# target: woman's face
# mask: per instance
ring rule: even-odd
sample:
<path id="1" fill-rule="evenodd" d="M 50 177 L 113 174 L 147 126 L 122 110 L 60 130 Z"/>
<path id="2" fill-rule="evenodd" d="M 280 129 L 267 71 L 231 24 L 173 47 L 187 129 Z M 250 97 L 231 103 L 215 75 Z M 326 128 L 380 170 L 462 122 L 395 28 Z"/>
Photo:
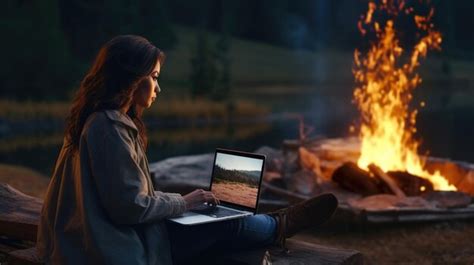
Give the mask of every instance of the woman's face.
<path id="1" fill-rule="evenodd" d="M 151 73 L 147 76 L 138 84 L 138 88 L 134 96 L 134 103 L 139 106 L 145 108 L 149 108 L 156 99 L 157 95 L 161 90 L 158 84 L 157 80 L 160 73 L 160 64 L 161 63 L 157 62 L 155 67 Z"/>

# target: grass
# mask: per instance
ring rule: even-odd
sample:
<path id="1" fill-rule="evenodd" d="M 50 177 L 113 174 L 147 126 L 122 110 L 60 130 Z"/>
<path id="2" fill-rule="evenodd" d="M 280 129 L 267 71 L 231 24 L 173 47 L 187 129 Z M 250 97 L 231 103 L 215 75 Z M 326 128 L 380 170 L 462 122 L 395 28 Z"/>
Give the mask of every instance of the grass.
<path id="1" fill-rule="evenodd" d="M 318 52 L 310 51 L 296 51 L 263 43 L 233 38 L 229 54 L 231 61 L 231 75 L 234 86 L 234 94 L 238 97 L 242 92 L 246 94 L 255 90 L 255 84 L 278 84 L 285 83 L 298 84 L 319 81 L 324 73 L 337 73 L 338 81 L 342 76 L 348 80 L 352 80 L 351 66 L 352 62 L 352 51 L 335 51 L 327 50 Z M 196 31 L 188 27 L 174 26 L 179 41 L 177 46 L 172 50 L 166 51 L 167 57 L 161 76 L 164 84 L 168 84 L 174 88 L 167 92 L 179 94 L 186 90 L 186 81 L 192 72 L 190 62 L 195 50 Z M 218 37 L 216 33 L 209 32 L 210 43 L 214 44 Z M 305 88 L 317 91 L 318 87 L 313 86 Z"/>
<path id="2" fill-rule="evenodd" d="M 217 126 L 196 126 L 172 128 L 166 128 L 148 131 L 148 139 L 150 143 L 159 145 L 164 142 L 172 144 L 198 143 L 208 141 L 224 140 L 230 137 L 235 140 L 242 140 L 259 135 L 264 134 L 272 129 L 269 123 L 260 123 L 259 124 L 239 125 L 231 126 L 226 124 Z M 20 150 L 27 152 L 33 148 L 44 147 L 60 147 L 64 137 L 62 132 L 57 132 L 50 134 L 18 136 L 0 139 L 0 154 L 6 154 Z"/>
<path id="3" fill-rule="evenodd" d="M 173 98 L 165 100 L 159 100 L 149 109 L 144 112 L 144 117 L 169 117 L 188 120 L 199 119 L 216 119 L 227 120 L 230 115 L 236 118 L 263 116 L 269 113 L 269 109 L 264 106 L 258 105 L 252 101 L 236 100 L 233 109 L 230 110 L 226 102 L 216 102 L 205 99 L 198 99 L 192 100 L 188 98 Z M 69 112 L 70 107 L 70 103 L 58 101 L 50 102 L 19 101 L 0 99 L 0 117 L 5 119 L 14 120 L 50 119 L 64 119 Z"/>
<path id="4" fill-rule="evenodd" d="M 0 117 L 5 119 L 20 120 L 25 120 L 42 118 L 46 118 L 61 119 L 65 118 L 69 110 L 69 103 L 65 102 L 55 101 L 44 102 L 26 101 L 23 102 L 11 100 L 0 99 Z"/>
<path id="5" fill-rule="evenodd" d="M 311 242 L 339 248 L 354 249 L 360 251 L 365 257 L 369 265 L 385 265 L 411 264 L 415 265 L 434 264 L 461 264 L 470 265 L 474 264 L 474 243 L 471 238 L 474 238 L 474 223 L 467 221 L 454 221 L 450 222 L 423 223 L 413 224 L 358 227 L 333 228 L 315 229 L 306 233 L 300 233 L 296 238 Z"/>
<path id="6" fill-rule="evenodd" d="M 24 136 L 24 135 L 6 138 L 4 139 L 0 138 L 0 153 L 6 154 L 18 150 L 25 150 L 25 152 L 34 148 L 41 147 L 60 146 L 63 141 L 63 132 L 55 132 L 55 133 L 43 135 L 28 135 Z"/>
<path id="7" fill-rule="evenodd" d="M 205 99 L 197 99 L 193 100 L 189 98 L 173 98 L 158 100 L 149 110 L 145 111 L 145 117 L 151 116 L 158 117 L 169 117 L 196 120 L 194 119 L 217 119 L 226 121 L 231 116 L 237 118 L 241 118 L 261 116 L 267 115 L 270 110 L 266 107 L 262 106 L 250 101 L 241 100 L 237 100 L 233 103 L 233 107 L 231 107 L 225 102 L 217 102 Z"/>

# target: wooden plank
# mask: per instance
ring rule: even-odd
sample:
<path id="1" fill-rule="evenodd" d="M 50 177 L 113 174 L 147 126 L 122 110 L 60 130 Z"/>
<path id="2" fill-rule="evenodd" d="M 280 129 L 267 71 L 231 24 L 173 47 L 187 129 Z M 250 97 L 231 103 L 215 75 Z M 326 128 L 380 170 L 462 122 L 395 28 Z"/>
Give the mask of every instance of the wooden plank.
<path id="1" fill-rule="evenodd" d="M 15 247 L 8 244 L 6 244 L 2 242 L 0 244 L 0 253 L 6 254 L 12 251 L 14 251 L 18 249 L 18 248 Z"/>
<path id="2" fill-rule="evenodd" d="M 36 235 L 42 203 L 41 199 L 24 194 L 7 184 L 0 183 L 0 234 L 11 238 L 36 241 Z"/>
<path id="3" fill-rule="evenodd" d="M 36 250 L 36 246 L 31 248 L 18 250 L 10 252 L 7 261 L 9 265 L 40 265 L 44 264 L 38 256 Z"/>
<path id="4" fill-rule="evenodd" d="M 35 244 L 29 241 L 15 239 L 9 238 L 5 236 L 0 236 L 0 253 L 2 253 L 6 254 L 12 251 L 20 249 L 30 248 L 31 247 Z"/>

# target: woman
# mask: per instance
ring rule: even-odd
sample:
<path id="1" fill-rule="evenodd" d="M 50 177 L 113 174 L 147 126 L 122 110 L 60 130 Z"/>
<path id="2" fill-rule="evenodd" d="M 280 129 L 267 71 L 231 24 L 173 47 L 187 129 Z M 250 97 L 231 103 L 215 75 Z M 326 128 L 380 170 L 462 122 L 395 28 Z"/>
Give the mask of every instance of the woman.
<path id="1" fill-rule="evenodd" d="M 150 176 L 146 154 L 147 143 L 146 130 L 141 118 L 144 109 L 149 108 L 161 90 L 157 81 L 165 57 L 163 53 L 144 38 L 137 36 L 127 35 L 114 38 L 103 46 L 81 84 L 68 117 L 64 141 L 52 176 L 43 207 L 38 231 L 37 246 L 39 255 L 49 264 L 169 264 L 194 257 L 206 249 L 215 249 L 217 245 L 237 248 L 278 243 L 301 229 L 324 222 L 331 216 L 337 205 L 337 201 L 333 195 L 324 195 L 268 215 L 258 215 L 223 222 L 187 227 L 165 222 L 165 218 L 178 215 L 205 202 L 218 203 L 216 198 L 210 191 L 196 190 L 186 195 L 158 191 L 154 189 Z"/>

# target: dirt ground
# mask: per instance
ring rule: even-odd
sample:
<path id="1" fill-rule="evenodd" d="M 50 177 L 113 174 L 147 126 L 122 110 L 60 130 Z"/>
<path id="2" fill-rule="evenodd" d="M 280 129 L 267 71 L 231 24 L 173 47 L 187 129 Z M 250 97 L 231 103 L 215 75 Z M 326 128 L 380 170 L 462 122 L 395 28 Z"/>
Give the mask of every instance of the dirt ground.
<path id="1" fill-rule="evenodd" d="M 454 221 L 446 222 L 375 226 L 337 226 L 325 226 L 298 234 L 295 238 L 310 242 L 339 248 L 354 249 L 360 251 L 365 257 L 367 264 L 374 265 L 397 264 L 414 264 L 418 265 L 431 264 L 445 264 L 474 265 L 474 220 L 468 221 Z"/>
<path id="2" fill-rule="evenodd" d="M 439 265 L 474 265 L 474 220 L 462 221 L 439 222 L 374 226 L 370 225 L 360 226 L 348 225 L 334 225 L 328 224 L 319 228 L 305 231 L 298 234 L 294 238 L 310 242 L 340 248 L 352 249 L 360 251 L 369 265 L 413 264 L 420 265 L 430 264 Z M 28 194 L 39 197 L 44 194 L 49 179 L 34 172 L 26 171 L 22 168 L 8 165 L 0 164 L 0 179 L 3 183 L 7 183 Z M 5 256 L 0 253 L 0 263 L 4 264 Z M 32 183 L 41 183 L 41 185 L 26 185 Z M 18 176 L 29 178 L 18 180 Z M 29 190 L 28 187 L 35 187 Z"/>
<path id="3" fill-rule="evenodd" d="M 255 205 L 258 189 L 250 187 L 248 185 L 237 183 L 231 183 L 226 182 L 222 183 L 213 183 L 212 190 L 217 197 L 221 199 L 250 207 L 255 207 Z"/>

